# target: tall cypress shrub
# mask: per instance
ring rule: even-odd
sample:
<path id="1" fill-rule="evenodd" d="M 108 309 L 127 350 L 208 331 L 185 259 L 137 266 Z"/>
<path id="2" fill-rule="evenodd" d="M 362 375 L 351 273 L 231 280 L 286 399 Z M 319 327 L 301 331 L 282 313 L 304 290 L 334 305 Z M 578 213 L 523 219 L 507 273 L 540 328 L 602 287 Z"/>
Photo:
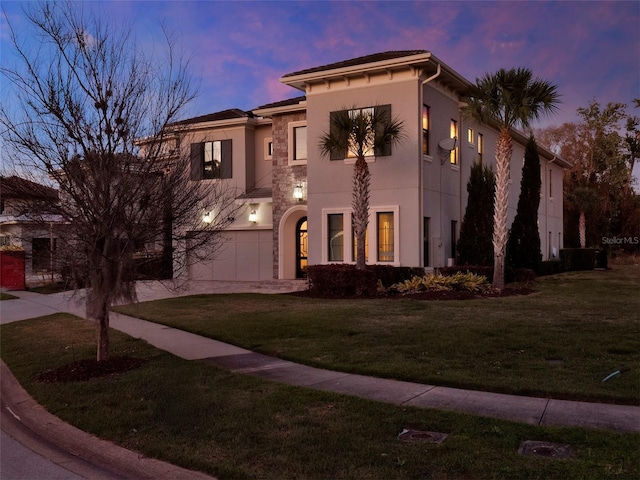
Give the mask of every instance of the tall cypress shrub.
<path id="1" fill-rule="evenodd" d="M 530 136 L 526 146 L 524 163 L 522 172 L 521 187 L 516 215 L 511 228 L 507 249 L 507 264 L 513 268 L 528 268 L 539 272 L 542 257 L 539 231 L 538 226 L 538 213 L 541 189 L 540 160 L 537 145 L 534 137 Z"/>
<path id="2" fill-rule="evenodd" d="M 461 265 L 477 265 L 492 266 L 494 261 L 493 242 L 492 244 L 495 184 L 495 175 L 492 169 L 475 163 L 471 167 L 470 176 L 467 185 L 468 201 L 460 231 L 460 235 L 456 250 L 456 264 Z"/>

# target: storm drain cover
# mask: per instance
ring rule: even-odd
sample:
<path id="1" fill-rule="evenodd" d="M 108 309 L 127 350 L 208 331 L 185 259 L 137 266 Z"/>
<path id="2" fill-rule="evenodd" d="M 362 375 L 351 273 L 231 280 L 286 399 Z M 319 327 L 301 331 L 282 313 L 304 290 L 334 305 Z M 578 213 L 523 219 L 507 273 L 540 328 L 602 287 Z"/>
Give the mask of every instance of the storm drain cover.
<path id="1" fill-rule="evenodd" d="M 528 440 L 522 442 L 519 447 L 518 452 L 521 455 L 525 455 L 555 458 L 570 458 L 573 454 L 573 452 L 570 445 L 557 444 L 541 441 L 532 441 Z"/>
<path id="2" fill-rule="evenodd" d="M 424 442 L 440 444 L 447 438 L 447 434 L 436 432 L 414 430 L 412 429 L 403 429 L 403 431 L 398 435 L 398 439 L 402 441 L 409 442 Z"/>

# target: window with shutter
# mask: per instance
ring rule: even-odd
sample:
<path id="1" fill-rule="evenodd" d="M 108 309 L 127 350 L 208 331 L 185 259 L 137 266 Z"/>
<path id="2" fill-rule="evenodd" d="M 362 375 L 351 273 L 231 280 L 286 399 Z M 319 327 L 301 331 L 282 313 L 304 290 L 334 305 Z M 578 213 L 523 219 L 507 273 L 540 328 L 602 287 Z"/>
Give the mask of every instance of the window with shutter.
<path id="1" fill-rule="evenodd" d="M 347 113 L 352 120 L 359 115 L 376 119 L 376 133 L 381 134 L 384 129 L 385 123 L 391 122 L 391 105 L 387 104 L 373 107 L 369 107 L 358 109 L 353 109 L 346 111 L 340 111 L 330 112 L 330 131 L 331 135 L 337 138 L 338 135 L 348 136 L 348 132 L 340 132 L 340 123 L 339 116 Z M 391 145 L 391 141 L 379 148 L 374 148 L 374 138 L 367 141 L 365 156 L 368 157 L 388 156 L 392 154 Z M 330 160 L 343 160 L 346 158 L 356 158 L 352 148 L 348 148 L 344 151 L 335 149 L 331 151 Z"/>
<path id="2" fill-rule="evenodd" d="M 232 178 L 232 141 L 229 139 L 218 141 L 211 141 L 191 144 L 191 152 L 190 159 L 191 167 L 190 178 L 195 181 L 206 179 L 227 179 Z"/>

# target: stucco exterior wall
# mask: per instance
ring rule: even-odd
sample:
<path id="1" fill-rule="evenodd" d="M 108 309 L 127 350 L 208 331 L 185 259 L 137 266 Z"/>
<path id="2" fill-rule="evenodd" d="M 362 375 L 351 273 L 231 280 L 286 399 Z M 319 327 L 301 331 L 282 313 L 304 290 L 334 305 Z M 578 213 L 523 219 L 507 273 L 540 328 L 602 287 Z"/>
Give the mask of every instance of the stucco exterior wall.
<path id="1" fill-rule="evenodd" d="M 254 143 L 254 147 L 255 151 L 254 158 L 255 179 L 254 184 L 255 188 L 272 188 L 272 157 L 268 156 L 266 150 L 267 146 L 266 142 L 272 138 L 272 127 L 271 122 L 266 124 L 262 124 L 255 129 L 254 134 L 255 138 Z"/>
<path id="2" fill-rule="evenodd" d="M 308 172 L 309 178 L 309 220 L 310 264 L 322 263 L 327 246 L 326 232 L 322 233 L 322 222 L 328 208 L 350 210 L 352 194 L 353 159 L 333 161 L 322 155 L 319 146 L 320 139 L 329 129 L 330 112 L 346 109 L 372 107 L 379 105 L 391 104 L 391 116 L 402 121 L 404 125 L 404 139 L 393 147 L 391 156 L 376 157 L 369 165 L 371 176 L 371 188 L 370 205 L 371 211 L 397 209 L 399 218 L 395 221 L 399 236 L 398 254 L 392 263 L 393 265 L 419 265 L 418 242 L 420 238 L 419 227 L 419 161 L 417 153 L 418 131 L 415 127 L 419 113 L 418 102 L 418 78 L 401 77 L 391 81 L 384 79 L 369 79 L 370 83 L 362 85 L 352 81 L 348 86 L 338 85 L 325 92 L 320 87 L 318 92 L 307 96 L 309 152 Z M 375 263 L 375 243 L 370 240 L 369 263 Z M 374 222 L 370 220 L 369 239 L 375 237 Z M 351 257 L 344 261 L 354 261 Z M 344 234 L 350 237 L 350 232 Z"/>

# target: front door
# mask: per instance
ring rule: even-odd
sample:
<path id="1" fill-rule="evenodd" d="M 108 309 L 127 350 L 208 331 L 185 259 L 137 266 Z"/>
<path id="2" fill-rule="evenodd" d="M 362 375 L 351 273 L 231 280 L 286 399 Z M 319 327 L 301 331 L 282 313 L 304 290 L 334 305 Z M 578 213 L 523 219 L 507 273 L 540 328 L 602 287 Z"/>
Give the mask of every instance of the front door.
<path id="1" fill-rule="evenodd" d="M 307 221 L 307 217 L 303 217 L 296 223 L 296 278 L 304 278 L 306 275 L 308 248 Z"/>

